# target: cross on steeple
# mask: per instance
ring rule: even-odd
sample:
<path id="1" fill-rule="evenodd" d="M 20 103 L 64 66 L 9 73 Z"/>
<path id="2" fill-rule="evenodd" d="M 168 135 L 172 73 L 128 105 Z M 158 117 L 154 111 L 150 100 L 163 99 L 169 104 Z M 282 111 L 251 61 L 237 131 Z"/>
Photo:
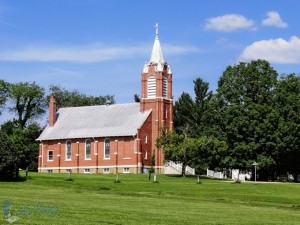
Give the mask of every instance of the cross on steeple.
<path id="1" fill-rule="evenodd" d="M 156 34 L 155 39 L 152 51 L 150 62 L 155 63 L 165 63 L 163 56 L 162 50 L 160 44 L 158 34 L 158 23 L 155 24 Z"/>
<path id="2" fill-rule="evenodd" d="M 159 29 L 158 24 L 157 22 L 155 26 L 156 32 L 156 38 L 158 38 L 158 27 Z"/>

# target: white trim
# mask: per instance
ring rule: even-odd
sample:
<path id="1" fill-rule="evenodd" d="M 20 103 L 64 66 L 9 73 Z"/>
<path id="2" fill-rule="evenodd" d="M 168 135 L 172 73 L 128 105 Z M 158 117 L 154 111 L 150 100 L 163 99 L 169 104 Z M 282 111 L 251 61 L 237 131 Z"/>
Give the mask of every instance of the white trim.
<path id="1" fill-rule="evenodd" d="M 91 154 L 92 150 L 91 145 L 92 141 L 91 143 L 91 139 L 87 138 L 85 141 L 85 145 L 84 154 L 85 158 L 84 156 L 84 160 L 91 160 Z M 89 141 L 90 147 L 90 155 L 89 153 L 90 157 L 88 159 L 87 157 L 87 153 L 86 155 L 87 149 L 87 143 L 86 145 L 87 141 Z"/>
<path id="2" fill-rule="evenodd" d="M 156 97 L 156 77 L 154 75 L 150 75 L 147 80 L 147 98 L 148 98 L 152 99 Z"/>
<path id="3" fill-rule="evenodd" d="M 84 173 L 89 174 L 91 173 L 90 168 L 85 168 L 84 171 Z"/>
<path id="4" fill-rule="evenodd" d="M 98 155 L 98 153 L 96 151 L 97 147 L 98 148 L 97 144 L 98 146 L 98 140 L 94 140 L 94 155 Z"/>
<path id="5" fill-rule="evenodd" d="M 44 153 L 44 145 L 42 141 L 41 140 L 42 144 L 42 164 L 40 165 L 44 166 L 44 157 L 43 159 Z"/>
<path id="6" fill-rule="evenodd" d="M 110 172 L 110 168 L 109 167 L 105 167 L 104 169 L 103 167 L 103 173 L 105 174 L 109 174 Z M 105 169 L 108 169 L 108 171 L 105 171 Z"/>
<path id="7" fill-rule="evenodd" d="M 54 161 L 54 150 L 48 150 L 47 155 L 47 161 L 51 161 L 50 162 Z M 49 152 L 52 152 L 52 160 L 49 159 Z"/>
<path id="8" fill-rule="evenodd" d="M 103 148 L 104 152 L 103 159 L 106 160 L 110 160 L 111 150 L 111 142 L 109 138 L 105 138 L 103 144 L 104 142 L 104 150 Z M 109 140 L 109 157 L 106 157 L 105 151 L 106 149 L 106 145 L 105 147 L 106 143 L 106 140 Z"/>
<path id="9" fill-rule="evenodd" d="M 110 166 L 97 166 L 99 167 L 93 166 L 82 166 L 76 167 L 78 166 L 69 167 L 71 166 L 61 167 L 45 167 L 39 168 L 41 167 L 37 168 L 43 170 L 51 169 L 55 170 L 62 169 L 60 170 L 67 169 L 89 169 L 87 168 L 91 169 L 95 169 L 99 168 L 97 169 L 110 168 L 114 168 L 112 169 L 116 168 L 116 165 L 112 165 Z M 131 168 L 135 168 L 138 166 L 135 164 L 133 165 L 118 165 L 117 168 L 122 168 L 127 167 Z M 164 168 L 163 166 L 162 168 Z"/>
<path id="10" fill-rule="evenodd" d="M 66 139 L 65 153 L 65 161 L 72 161 L 72 142 L 69 138 L 67 141 Z M 70 154 L 71 152 L 70 157 L 71 158 L 67 158 L 68 148 L 68 142 L 71 142 L 70 149 Z"/>
<path id="11" fill-rule="evenodd" d="M 126 160 L 130 160 L 132 158 L 130 157 L 125 157 L 122 159 Z"/>
<path id="12" fill-rule="evenodd" d="M 134 149 L 133 149 L 135 154 L 136 151 L 137 139 L 138 138 L 134 139 Z"/>
<path id="13" fill-rule="evenodd" d="M 165 76 L 163 76 L 163 82 L 162 86 L 163 90 L 162 89 L 163 98 L 165 98 L 166 99 L 168 95 L 168 78 Z"/>
<path id="14" fill-rule="evenodd" d="M 124 167 L 123 169 L 123 173 L 130 173 L 130 167 Z M 126 172 L 125 170 L 126 168 Z M 128 172 L 127 170 L 128 168 Z"/>

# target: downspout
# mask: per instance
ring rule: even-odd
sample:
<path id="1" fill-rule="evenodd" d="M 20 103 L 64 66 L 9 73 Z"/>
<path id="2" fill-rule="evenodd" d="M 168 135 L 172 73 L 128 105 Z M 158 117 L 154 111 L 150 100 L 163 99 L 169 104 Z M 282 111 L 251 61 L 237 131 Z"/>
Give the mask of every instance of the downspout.
<path id="1" fill-rule="evenodd" d="M 96 140 L 93 136 L 94 142 L 94 154 L 96 157 L 96 173 L 98 173 L 98 140 Z"/>
<path id="2" fill-rule="evenodd" d="M 43 154 L 44 156 L 43 152 L 44 154 L 44 146 L 42 141 L 40 141 L 42 146 L 41 151 L 42 151 L 41 154 L 41 159 L 42 157 L 40 168 L 40 172 L 42 172 L 42 168 L 44 164 L 44 159 Z"/>

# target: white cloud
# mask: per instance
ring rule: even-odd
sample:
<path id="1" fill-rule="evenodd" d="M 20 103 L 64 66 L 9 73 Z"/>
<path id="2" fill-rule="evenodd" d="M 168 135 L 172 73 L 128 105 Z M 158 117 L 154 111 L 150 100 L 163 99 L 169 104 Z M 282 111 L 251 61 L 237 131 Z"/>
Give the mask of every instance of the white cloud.
<path id="1" fill-rule="evenodd" d="M 165 44 L 167 45 L 163 45 L 162 48 L 163 53 L 165 53 L 169 55 L 180 55 L 188 53 L 192 53 L 199 52 L 199 49 L 197 47 L 191 46 L 179 46 L 171 45 Z"/>
<path id="2" fill-rule="evenodd" d="M 0 60 L 5 61 L 38 61 L 42 62 L 61 61 L 65 61 L 83 63 L 92 63 L 110 60 L 123 59 L 133 58 L 139 56 L 150 56 L 151 52 L 151 45 L 147 45 L 119 46 L 109 46 L 102 44 L 96 43 L 98 44 L 94 44 L 83 46 L 70 46 L 66 47 L 58 46 L 38 46 L 32 45 L 24 47 L 19 49 L 1 50 L 0 53 Z M 177 55 L 198 51 L 196 47 L 184 46 L 167 45 L 163 48 L 163 52 L 172 55 Z"/>
<path id="3" fill-rule="evenodd" d="M 250 60 L 263 59 L 267 60 L 272 63 L 289 64 L 300 64 L 300 40 L 297 36 L 292 36 L 289 41 L 282 38 L 258 41 L 253 43 L 244 49 L 240 57 L 240 60 L 244 61 Z"/>
<path id="4" fill-rule="evenodd" d="M 227 14 L 225 15 L 211 18 L 207 19 L 206 23 L 204 27 L 207 29 L 219 31 L 231 32 L 240 29 L 247 29 L 254 30 L 255 28 L 255 22 L 244 17 L 244 16 L 236 14 Z"/>
<path id="5" fill-rule="evenodd" d="M 52 72 L 56 74 L 57 72 L 57 74 L 64 75 L 72 77 L 77 77 L 81 74 L 79 73 L 74 71 L 58 68 L 54 67 L 51 67 L 47 69 L 50 70 Z"/>
<path id="6" fill-rule="evenodd" d="M 267 14 L 268 18 L 267 18 L 262 21 L 262 25 L 265 26 L 275 26 L 280 28 L 284 28 L 288 27 L 288 24 L 282 21 L 281 17 L 280 17 L 279 13 L 278 13 L 274 11 L 269 11 L 271 12 L 267 12 Z"/>

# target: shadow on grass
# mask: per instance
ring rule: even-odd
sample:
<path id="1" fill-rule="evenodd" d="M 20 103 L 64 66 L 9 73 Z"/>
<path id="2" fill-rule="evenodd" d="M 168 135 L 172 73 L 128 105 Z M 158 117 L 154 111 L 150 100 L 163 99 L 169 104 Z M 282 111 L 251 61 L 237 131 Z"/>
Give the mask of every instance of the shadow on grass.
<path id="1" fill-rule="evenodd" d="M 0 179 L 0 182 L 24 182 L 28 180 L 31 180 L 32 179 L 29 175 L 26 180 L 26 177 L 22 177 L 20 176 L 14 179 Z"/>
<path id="2" fill-rule="evenodd" d="M 186 178 L 193 179 L 197 179 L 198 177 L 199 176 L 199 179 L 204 180 L 218 180 L 223 181 L 221 180 L 225 180 L 227 179 L 223 179 L 208 177 L 204 175 L 188 175 L 183 176 L 180 174 L 172 175 L 174 174 L 169 174 L 165 176 L 168 176 L 166 177 L 181 178 Z"/>
<path id="3" fill-rule="evenodd" d="M 73 181 L 75 180 L 71 178 L 67 178 L 66 181 Z"/>

